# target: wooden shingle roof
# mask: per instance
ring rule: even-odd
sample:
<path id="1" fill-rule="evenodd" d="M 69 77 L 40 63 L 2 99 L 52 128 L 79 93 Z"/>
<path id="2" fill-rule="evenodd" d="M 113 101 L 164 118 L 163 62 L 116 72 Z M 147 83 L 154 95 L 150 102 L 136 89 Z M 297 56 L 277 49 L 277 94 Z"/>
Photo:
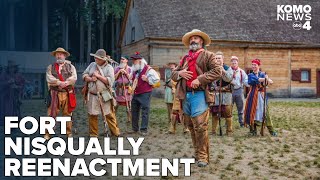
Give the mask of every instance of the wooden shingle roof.
<path id="1" fill-rule="evenodd" d="M 146 37 L 175 38 L 181 38 L 187 32 L 193 29 L 199 29 L 209 34 L 210 39 L 263 42 L 290 42 L 312 44 L 320 44 L 320 1 L 318 0 L 253 0 L 162 0 L 134 0 L 134 8 L 136 8 Z M 277 7 L 280 4 L 288 5 L 299 4 L 305 5 L 309 4 L 312 8 L 311 15 L 312 18 L 311 23 L 312 28 L 310 31 L 304 30 L 294 30 L 292 27 L 293 22 L 276 21 Z"/>

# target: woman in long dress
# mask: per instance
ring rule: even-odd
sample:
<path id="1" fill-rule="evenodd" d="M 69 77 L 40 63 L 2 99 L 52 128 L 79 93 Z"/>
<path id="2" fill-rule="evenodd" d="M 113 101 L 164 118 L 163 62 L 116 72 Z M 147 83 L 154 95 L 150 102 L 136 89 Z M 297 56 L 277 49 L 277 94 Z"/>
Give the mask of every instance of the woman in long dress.
<path id="1" fill-rule="evenodd" d="M 260 67 L 261 63 L 259 59 L 256 59 L 252 60 L 252 68 L 253 72 L 248 75 L 248 83 L 250 86 L 250 90 L 247 97 L 247 102 L 245 108 L 244 119 L 245 117 L 245 125 L 249 125 L 250 127 L 250 133 L 253 135 L 257 135 L 257 126 L 261 127 L 263 119 L 264 103 L 264 98 L 265 88 L 263 87 L 273 84 L 273 82 L 268 76 L 266 73 L 260 71 Z M 269 131 L 272 136 L 277 136 L 277 132 L 274 130 L 272 121 L 271 120 L 268 112 L 268 106 L 267 95 L 266 98 L 266 105 L 265 109 L 266 119 L 266 125 Z M 265 82 L 266 79 L 266 84 Z"/>

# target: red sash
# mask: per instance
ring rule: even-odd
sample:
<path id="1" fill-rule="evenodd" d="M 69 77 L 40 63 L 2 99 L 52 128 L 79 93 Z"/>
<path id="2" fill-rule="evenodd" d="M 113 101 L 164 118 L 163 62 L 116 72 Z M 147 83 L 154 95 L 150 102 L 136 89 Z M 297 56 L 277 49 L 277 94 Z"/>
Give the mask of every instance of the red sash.
<path id="1" fill-rule="evenodd" d="M 73 86 L 70 90 L 66 87 L 65 89 L 68 93 L 68 112 L 71 113 L 76 107 L 76 96 L 75 91 Z M 59 70 L 59 66 L 56 62 L 55 65 L 54 63 L 55 69 L 59 78 L 59 80 L 64 82 L 65 81 L 62 75 L 63 74 L 60 74 Z"/>

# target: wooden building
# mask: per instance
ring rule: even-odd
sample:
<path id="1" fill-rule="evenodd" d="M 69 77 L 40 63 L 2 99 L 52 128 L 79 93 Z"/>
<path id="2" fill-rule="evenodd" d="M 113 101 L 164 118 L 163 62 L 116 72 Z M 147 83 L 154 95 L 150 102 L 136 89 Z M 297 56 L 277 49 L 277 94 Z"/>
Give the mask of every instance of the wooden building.
<path id="1" fill-rule="evenodd" d="M 225 63 L 230 64 L 230 58 L 233 54 L 239 57 L 239 64 L 241 68 L 248 70 L 251 68 L 251 60 L 255 58 L 261 59 L 262 63 L 262 70 L 267 72 L 274 81 L 274 85 L 270 86 L 269 91 L 270 95 L 274 97 L 320 97 L 320 25 L 319 21 L 320 17 L 320 13 L 311 12 L 312 16 L 311 24 L 313 28 L 309 31 L 304 29 L 296 30 L 292 29 L 292 22 L 286 21 L 276 21 L 278 1 L 249 0 L 245 1 L 232 0 L 228 1 L 210 0 L 203 0 L 199 1 L 189 0 L 158 0 L 154 1 L 144 0 L 128 0 L 118 45 L 121 49 L 122 53 L 130 55 L 137 51 L 141 53 L 150 64 L 162 67 L 169 61 L 174 61 L 178 62 L 181 57 L 187 53 L 188 49 L 184 47 L 181 41 L 182 36 L 187 32 L 193 29 L 199 29 L 209 34 L 213 41 L 207 49 L 214 52 L 221 51 L 224 53 Z M 312 7 L 313 11 L 320 8 L 320 1 L 309 1 L 308 4 Z M 286 0 L 280 2 L 283 4 L 299 4 L 299 2 Z"/>

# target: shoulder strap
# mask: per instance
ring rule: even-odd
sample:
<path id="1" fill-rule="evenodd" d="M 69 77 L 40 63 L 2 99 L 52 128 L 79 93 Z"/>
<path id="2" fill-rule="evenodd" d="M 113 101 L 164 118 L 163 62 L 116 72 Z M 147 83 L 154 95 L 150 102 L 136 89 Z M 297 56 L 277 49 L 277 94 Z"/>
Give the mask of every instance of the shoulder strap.
<path id="1" fill-rule="evenodd" d="M 104 76 L 104 74 L 101 68 L 102 67 L 99 67 L 96 63 L 96 66 L 102 76 Z"/>
<path id="2" fill-rule="evenodd" d="M 59 71 L 59 65 L 56 63 L 55 62 L 52 66 L 52 68 L 54 68 L 58 76 L 60 81 L 64 81 L 64 79 L 60 72 Z"/>

